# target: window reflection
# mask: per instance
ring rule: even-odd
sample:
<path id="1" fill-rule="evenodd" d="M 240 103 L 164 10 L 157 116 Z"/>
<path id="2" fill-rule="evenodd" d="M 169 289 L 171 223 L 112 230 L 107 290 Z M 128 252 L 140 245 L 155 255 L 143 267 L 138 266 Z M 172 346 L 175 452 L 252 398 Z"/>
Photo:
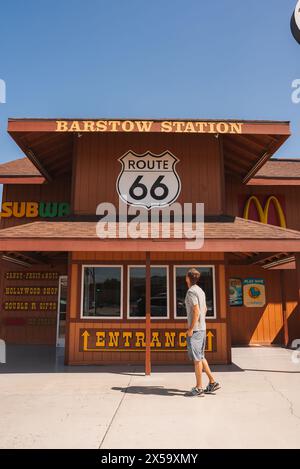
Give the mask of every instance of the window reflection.
<path id="1" fill-rule="evenodd" d="M 199 266 L 195 267 L 201 274 L 200 279 L 198 284 L 202 288 L 206 295 L 207 311 L 207 317 L 215 317 L 214 293 L 213 295 L 214 290 L 213 267 L 203 267 Z M 185 280 L 187 271 L 189 270 L 189 266 L 185 267 L 176 267 L 175 275 L 176 277 L 176 316 L 186 318 L 185 299 L 187 288 L 186 282 Z"/>
<path id="2" fill-rule="evenodd" d="M 83 307 L 83 316 L 88 317 L 121 317 L 121 267 L 111 266 L 113 267 L 103 266 L 99 267 L 84 267 L 84 284 Z"/>
<path id="3" fill-rule="evenodd" d="M 129 267 L 129 317 L 145 317 L 146 287 L 146 268 L 141 266 L 142 267 Z M 151 317 L 167 317 L 168 315 L 167 268 L 165 267 L 151 267 Z"/>

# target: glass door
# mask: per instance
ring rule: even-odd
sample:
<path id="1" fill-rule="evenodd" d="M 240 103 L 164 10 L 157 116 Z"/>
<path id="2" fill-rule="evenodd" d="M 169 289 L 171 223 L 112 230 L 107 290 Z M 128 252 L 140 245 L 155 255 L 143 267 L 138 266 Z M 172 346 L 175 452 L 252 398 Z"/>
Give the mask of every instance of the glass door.
<path id="1" fill-rule="evenodd" d="M 65 339 L 66 319 L 67 297 L 67 287 L 68 281 L 67 276 L 60 276 L 59 279 L 58 301 L 57 324 L 57 328 L 56 347 L 65 347 Z"/>

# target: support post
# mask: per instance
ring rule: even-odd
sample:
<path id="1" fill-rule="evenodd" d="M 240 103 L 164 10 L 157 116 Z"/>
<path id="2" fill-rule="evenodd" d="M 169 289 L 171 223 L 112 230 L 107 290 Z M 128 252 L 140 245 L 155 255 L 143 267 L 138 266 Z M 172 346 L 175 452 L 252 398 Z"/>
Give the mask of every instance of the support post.
<path id="1" fill-rule="evenodd" d="M 284 270 L 280 270 L 280 277 L 281 291 L 282 307 L 283 327 L 283 338 L 284 346 L 287 347 L 289 343 L 289 335 L 288 324 L 286 306 L 286 298 L 285 279 Z"/>
<path id="2" fill-rule="evenodd" d="M 220 300 L 220 304 L 223 303 L 223 307 L 224 307 L 226 312 L 227 344 L 227 363 L 230 364 L 232 363 L 232 346 L 231 323 L 231 314 L 229 300 L 229 271 L 228 267 L 229 265 L 227 253 L 225 253 L 224 256 L 224 268 L 225 274 L 223 280 L 225 284 L 224 291 L 225 298 L 222 303 Z"/>
<path id="3" fill-rule="evenodd" d="M 297 307 L 297 318 L 299 318 L 300 314 L 300 253 L 295 253 L 296 269 L 296 283 L 297 289 L 296 293 Z"/>
<path id="4" fill-rule="evenodd" d="M 146 331 L 146 342 L 145 365 L 145 375 L 151 375 L 151 346 L 150 348 L 151 340 L 151 263 L 150 252 L 146 252 L 146 310 L 146 317 L 145 321 Z"/>
<path id="5" fill-rule="evenodd" d="M 67 365 L 69 364 L 69 346 L 70 326 L 70 322 L 71 312 L 70 314 L 71 306 L 71 296 L 72 280 L 73 276 L 72 271 L 72 252 L 68 252 L 68 257 L 67 278 L 67 283 L 68 281 L 67 290 L 67 305 L 66 316 L 65 337 L 65 351 L 64 364 Z M 57 316 L 57 320 L 59 320 L 58 314 Z"/>

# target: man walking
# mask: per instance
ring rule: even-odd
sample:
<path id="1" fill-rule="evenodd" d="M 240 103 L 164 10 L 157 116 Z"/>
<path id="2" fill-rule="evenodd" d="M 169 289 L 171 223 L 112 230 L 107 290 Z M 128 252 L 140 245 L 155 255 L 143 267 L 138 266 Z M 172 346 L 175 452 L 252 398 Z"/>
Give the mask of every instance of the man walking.
<path id="1" fill-rule="evenodd" d="M 197 284 L 201 275 L 199 271 L 193 268 L 187 272 L 186 281 L 188 288 L 185 300 L 185 304 L 186 308 L 188 325 L 187 338 L 187 347 L 189 358 L 194 361 L 194 365 L 196 378 L 196 385 L 189 394 L 191 396 L 204 396 L 205 393 L 212 393 L 220 388 L 220 384 L 215 381 L 205 356 L 206 334 L 206 314 L 207 310 L 205 293 Z M 202 376 L 203 368 L 209 379 L 209 383 L 205 389 L 203 389 L 202 380 Z"/>

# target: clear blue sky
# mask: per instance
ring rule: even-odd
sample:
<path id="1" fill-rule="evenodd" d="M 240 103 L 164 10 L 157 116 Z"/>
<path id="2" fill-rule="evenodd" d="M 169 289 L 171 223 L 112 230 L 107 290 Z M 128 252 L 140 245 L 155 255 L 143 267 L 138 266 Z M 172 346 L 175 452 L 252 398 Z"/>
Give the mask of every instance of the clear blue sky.
<path id="1" fill-rule="evenodd" d="M 297 0 L 252 0 L 248 2 L 239 0 L 59 0 L 2 0 L 1 6 L 0 51 L 0 77 L 7 83 L 7 104 L 0 104 L 0 161 L 7 161 L 21 156 L 21 152 L 6 133 L 7 117 L 149 117 L 270 119 L 291 120 L 293 136 L 276 156 L 300 157 L 300 104 L 296 105 L 291 102 L 291 82 L 300 76 L 300 47 L 292 37 L 289 24 Z"/>

